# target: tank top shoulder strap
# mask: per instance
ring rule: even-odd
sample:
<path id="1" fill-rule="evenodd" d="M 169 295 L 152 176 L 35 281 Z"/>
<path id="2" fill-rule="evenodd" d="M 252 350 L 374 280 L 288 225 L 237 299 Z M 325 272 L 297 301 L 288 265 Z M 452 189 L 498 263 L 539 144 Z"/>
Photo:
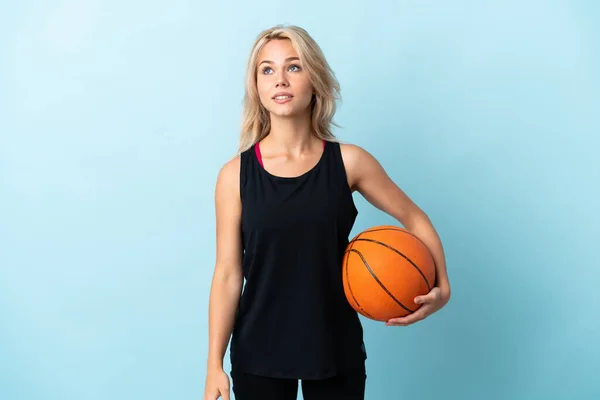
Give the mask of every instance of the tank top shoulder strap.
<path id="1" fill-rule="evenodd" d="M 244 201 L 244 194 L 246 193 L 248 181 L 253 169 L 255 156 L 255 145 L 244 151 L 240 155 L 240 177 L 239 175 L 240 184 L 239 188 L 241 200 Z"/>
<path id="2" fill-rule="evenodd" d="M 347 186 L 347 176 L 345 166 L 343 160 L 340 143 L 336 141 L 331 141 L 333 142 L 329 142 L 329 146 L 331 155 L 330 160 L 331 158 L 330 164 L 333 172 L 338 180 L 343 183 Z"/>

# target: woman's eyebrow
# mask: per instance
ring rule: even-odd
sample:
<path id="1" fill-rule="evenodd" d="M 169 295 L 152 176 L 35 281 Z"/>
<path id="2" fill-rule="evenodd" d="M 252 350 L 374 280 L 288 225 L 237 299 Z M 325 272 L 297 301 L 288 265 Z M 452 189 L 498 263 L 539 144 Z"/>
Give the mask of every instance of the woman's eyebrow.
<path id="1" fill-rule="evenodd" d="M 292 61 L 294 60 L 298 60 L 299 62 L 299 58 L 297 57 L 289 57 L 284 60 L 287 62 Z M 273 61 L 267 60 L 263 60 L 259 65 L 259 66 L 264 63 L 273 63 Z"/>

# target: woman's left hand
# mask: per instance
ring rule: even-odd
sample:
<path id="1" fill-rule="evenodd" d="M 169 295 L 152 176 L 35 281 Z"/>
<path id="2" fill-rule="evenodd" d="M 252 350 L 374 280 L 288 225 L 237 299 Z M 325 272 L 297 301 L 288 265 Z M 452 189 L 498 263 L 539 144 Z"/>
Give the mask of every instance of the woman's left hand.
<path id="1" fill-rule="evenodd" d="M 417 304 L 423 304 L 416 311 L 406 316 L 397 318 L 392 318 L 386 322 L 386 326 L 406 326 L 422 320 L 442 308 L 449 300 L 449 296 L 444 293 L 440 287 L 434 287 L 428 294 L 416 297 L 413 301 Z"/>

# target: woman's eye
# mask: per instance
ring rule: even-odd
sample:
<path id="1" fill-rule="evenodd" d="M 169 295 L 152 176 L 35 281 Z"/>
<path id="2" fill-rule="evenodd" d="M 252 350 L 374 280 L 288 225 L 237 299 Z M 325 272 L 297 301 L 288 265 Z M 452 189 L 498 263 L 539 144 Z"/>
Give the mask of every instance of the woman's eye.
<path id="1" fill-rule="evenodd" d="M 289 68 L 290 70 L 295 69 L 294 71 L 296 71 L 301 70 L 300 66 L 299 66 L 295 64 L 291 64 Z M 273 70 L 269 67 L 267 66 L 262 69 L 262 73 L 265 74 L 269 73 Z"/>

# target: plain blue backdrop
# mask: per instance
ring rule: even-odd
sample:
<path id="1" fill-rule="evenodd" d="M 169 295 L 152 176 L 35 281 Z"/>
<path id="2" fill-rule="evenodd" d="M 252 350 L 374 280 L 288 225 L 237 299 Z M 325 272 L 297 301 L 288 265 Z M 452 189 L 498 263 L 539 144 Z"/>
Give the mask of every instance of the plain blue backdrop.
<path id="1" fill-rule="evenodd" d="M 344 128 L 334 131 L 342 141 L 358 144 L 376 156 L 396 183 L 428 213 L 444 242 L 453 297 L 445 309 L 416 325 L 401 328 L 363 319 L 368 357 L 367 399 L 501 399 L 600 399 L 600 270 L 597 256 L 599 219 L 600 7 L 596 1 L 307 1 L 295 2 L 147 0 L 108 0 L 2 1 L 0 16 L 0 399 L 5 400 L 61 400 L 202 399 L 206 371 L 208 294 L 215 260 L 214 186 L 219 168 L 236 153 L 245 67 L 251 44 L 259 31 L 280 23 L 298 24 L 308 30 L 322 47 L 341 84 L 343 99 L 335 119 Z M 360 213 L 353 234 L 373 225 L 396 222 L 354 195 Z"/>

